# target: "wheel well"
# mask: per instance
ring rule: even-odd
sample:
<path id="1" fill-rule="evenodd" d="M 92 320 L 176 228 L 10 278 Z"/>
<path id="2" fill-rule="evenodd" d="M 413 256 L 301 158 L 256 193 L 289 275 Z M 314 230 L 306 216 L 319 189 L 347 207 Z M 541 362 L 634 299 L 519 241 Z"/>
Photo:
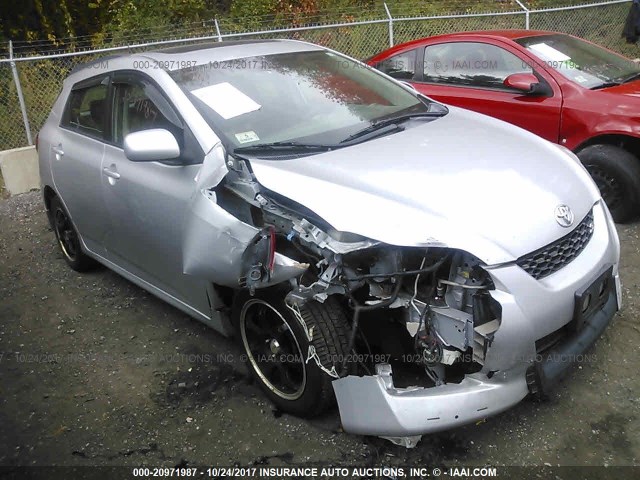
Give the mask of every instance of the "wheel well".
<path id="1" fill-rule="evenodd" d="M 45 186 L 43 191 L 45 206 L 48 212 L 50 208 L 51 201 L 56 195 L 55 191 L 51 187 L 47 185 L 48 186 Z"/>
<path id="2" fill-rule="evenodd" d="M 575 149 L 576 153 L 589 146 L 603 144 L 617 146 L 633 154 L 638 159 L 640 159 L 640 138 L 624 135 L 610 134 L 612 135 L 601 135 L 588 140 Z"/>

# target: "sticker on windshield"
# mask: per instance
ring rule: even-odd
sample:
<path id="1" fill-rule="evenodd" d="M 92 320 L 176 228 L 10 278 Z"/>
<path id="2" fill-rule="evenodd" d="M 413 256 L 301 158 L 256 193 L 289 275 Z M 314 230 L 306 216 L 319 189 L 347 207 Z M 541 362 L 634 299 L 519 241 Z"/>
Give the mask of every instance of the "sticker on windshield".
<path id="1" fill-rule="evenodd" d="M 236 133 L 235 136 L 239 143 L 243 144 L 259 140 L 259 138 L 257 134 L 253 131 L 245 131 L 247 132 Z"/>
<path id="2" fill-rule="evenodd" d="M 532 50 L 536 53 L 543 56 L 544 59 L 558 62 L 564 62 L 572 59 L 570 57 L 550 46 L 545 43 L 539 43 L 537 44 L 531 44 L 528 48 Z"/>
<path id="3" fill-rule="evenodd" d="M 249 112 L 255 111 L 260 109 L 261 105 L 227 82 L 221 83 L 193 90 L 191 92 L 222 117 L 225 119 L 230 119 Z"/>
<path id="4" fill-rule="evenodd" d="M 574 77 L 575 81 L 579 82 L 580 83 L 587 83 L 589 80 L 583 76 L 582 75 L 578 75 Z"/>

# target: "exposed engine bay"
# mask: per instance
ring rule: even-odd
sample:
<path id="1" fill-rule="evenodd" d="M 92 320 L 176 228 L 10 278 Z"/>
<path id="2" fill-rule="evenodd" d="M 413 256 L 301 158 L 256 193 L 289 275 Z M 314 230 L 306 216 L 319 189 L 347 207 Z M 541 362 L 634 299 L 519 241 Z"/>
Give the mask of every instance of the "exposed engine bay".
<path id="1" fill-rule="evenodd" d="M 412 248 L 391 246 L 346 232 L 338 232 L 307 208 L 262 187 L 253 178 L 246 161 L 229 157 L 230 174 L 214 189 L 218 205 L 258 230 L 243 253 L 238 286 L 251 292 L 287 281 L 291 289 L 285 300 L 288 307 L 295 311 L 308 302 L 324 302 L 331 294 L 339 297 L 352 316 L 347 355 L 333 365 L 320 365 L 329 376 L 339 378 L 355 371 L 359 375 L 373 375 L 377 364 L 389 364 L 393 368 L 395 386 L 437 386 L 462 380 L 465 374 L 479 371 L 501 321 L 500 306 L 487 292 L 495 287 L 478 259 L 465 252 L 444 247 Z"/>

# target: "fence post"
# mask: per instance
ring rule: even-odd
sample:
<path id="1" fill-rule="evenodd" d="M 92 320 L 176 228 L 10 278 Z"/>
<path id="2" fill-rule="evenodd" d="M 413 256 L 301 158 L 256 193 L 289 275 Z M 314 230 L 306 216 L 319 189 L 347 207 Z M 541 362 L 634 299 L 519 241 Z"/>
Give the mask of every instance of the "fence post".
<path id="1" fill-rule="evenodd" d="M 23 95 L 20 81 L 15 61 L 13 59 L 13 49 L 12 42 L 10 39 L 9 44 L 9 54 L 10 66 L 12 71 L 14 82 L 16 86 L 17 94 L 23 119 L 27 140 L 29 146 L 33 145 L 32 137 L 25 103 Z"/>
<path id="2" fill-rule="evenodd" d="M 393 22 L 393 18 L 391 15 L 387 5 L 385 1 L 383 4 L 389 21 L 388 25 L 389 37 L 389 46 L 392 47 L 394 46 L 394 41 Z"/>
<path id="3" fill-rule="evenodd" d="M 222 42 L 222 37 L 217 18 L 218 17 L 214 18 L 214 22 L 218 38 L 218 42 Z"/>
<path id="4" fill-rule="evenodd" d="M 525 27 L 528 31 L 530 28 L 530 10 L 519 0 L 515 0 L 518 5 L 524 10 L 525 14 Z"/>

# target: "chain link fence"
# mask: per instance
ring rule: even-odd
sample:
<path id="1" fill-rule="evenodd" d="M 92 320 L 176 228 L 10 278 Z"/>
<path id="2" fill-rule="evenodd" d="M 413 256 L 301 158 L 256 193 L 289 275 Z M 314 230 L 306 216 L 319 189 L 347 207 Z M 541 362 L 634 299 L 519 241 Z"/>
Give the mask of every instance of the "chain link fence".
<path id="1" fill-rule="evenodd" d="M 529 29 L 559 31 L 579 36 L 631 57 L 640 57 L 638 45 L 627 44 L 621 36 L 623 25 L 629 10 L 630 0 L 614 0 L 588 4 L 573 4 L 565 7 L 545 9 L 533 9 L 534 2 L 492 1 L 490 12 L 486 2 L 475 4 L 468 2 L 441 3 L 442 6 L 461 6 L 453 12 L 428 15 L 428 2 L 382 4 L 379 10 L 359 12 L 355 9 L 335 14 L 331 23 L 323 23 L 321 18 L 300 18 L 258 19 L 241 23 L 232 19 L 218 19 L 198 24 L 195 37 L 191 28 L 189 37 L 176 35 L 163 39 L 137 37 L 134 44 L 90 49 L 80 52 L 77 42 L 66 51 L 46 49 L 48 55 L 22 56 L 19 47 L 15 50 L 20 56 L 13 58 L 25 104 L 25 112 L 33 139 L 44 123 L 66 77 L 75 66 L 110 54 L 141 51 L 145 49 L 212 41 L 283 38 L 303 40 L 331 48 L 360 59 L 365 59 L 392 45 L 418 38 L 460 31 L 499 29 Z M 0 150 L 25 146 L 29 144 L 10 58 L 0 59 Z"/>

